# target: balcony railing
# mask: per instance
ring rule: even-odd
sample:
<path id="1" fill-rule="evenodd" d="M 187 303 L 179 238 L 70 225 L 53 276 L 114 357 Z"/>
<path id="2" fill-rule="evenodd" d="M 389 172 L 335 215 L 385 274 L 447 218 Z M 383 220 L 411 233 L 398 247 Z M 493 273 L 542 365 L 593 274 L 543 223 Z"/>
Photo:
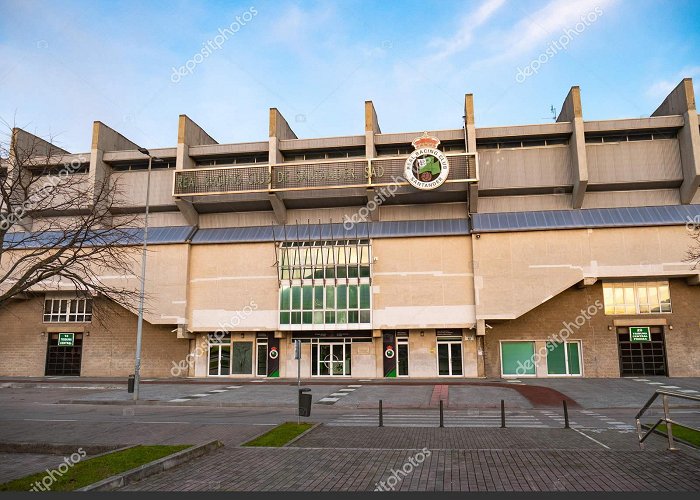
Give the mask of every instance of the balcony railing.
<path id="1" fill-rule="evenodd" d="M 410 184 L 403 178 L 403 173 L 406 156 L 399 157 L 383 157 L 371 159 L 344 159 L 313 162 L 293 162 L 269 165 L 253 165 L 175 170 L 174 175 L 173 195 L 177 197 L 265 192 L 278 192 L 302 190 L 326 189 L 365 188 L 393 185 L 402 186 Z M 446 183 L 461 183 L 478 182 L 478 162 L 476 153 L 447 154 L 450 170 Z"/>

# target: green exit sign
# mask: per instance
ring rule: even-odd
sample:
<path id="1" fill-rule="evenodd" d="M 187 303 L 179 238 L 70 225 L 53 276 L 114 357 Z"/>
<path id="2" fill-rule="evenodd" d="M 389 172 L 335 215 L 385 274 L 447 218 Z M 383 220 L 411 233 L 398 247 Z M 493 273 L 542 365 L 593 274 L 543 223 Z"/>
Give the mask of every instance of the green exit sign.
<path id="1" fill-rule="evenodd" d="M 58 346 L 74 346 L 74 333 L 59 333 L 58 342 Z"/>
<path id="2" fill-rule="evenodd" d="M 642 342 L 651 341 L 651 336 L 650 327 L 629 327 L 630 335 L 630 341 L 635 342 Z"/>

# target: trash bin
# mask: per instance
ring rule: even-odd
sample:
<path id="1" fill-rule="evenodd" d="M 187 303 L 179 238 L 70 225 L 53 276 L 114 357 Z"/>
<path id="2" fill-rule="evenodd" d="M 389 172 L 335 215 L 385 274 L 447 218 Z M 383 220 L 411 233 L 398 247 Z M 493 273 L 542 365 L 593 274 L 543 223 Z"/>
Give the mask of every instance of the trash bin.
<path id="1" fill-rule="evenodd" d="M 129 375 L 128 380 L 128 393 L 132 393 L 134 392 L 135 380 L 135 375 L 131 374 L 133 375 Z"/>
<path id="2" fill-rule="evenodd" d="M 310 416 L 312 400 L 312 395 L 306 393 L 312 390 L 309 388 L 300 388 L 299 391 L 299 416 L 308 417 Z"/>

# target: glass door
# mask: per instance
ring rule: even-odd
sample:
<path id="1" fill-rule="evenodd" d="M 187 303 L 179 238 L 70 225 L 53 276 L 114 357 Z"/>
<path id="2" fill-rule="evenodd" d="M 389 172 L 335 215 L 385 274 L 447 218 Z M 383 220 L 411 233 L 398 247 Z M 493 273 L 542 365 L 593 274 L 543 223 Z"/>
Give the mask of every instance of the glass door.
<path id="1" fill-rule="evenodd" d="M 226 375 L 230 375 L 231 345 L 215 345 L 213 344 L 209 346 L 209 375 L 213 376 Z"/>
<path id="2" fill-rule="evenodd" d="M 253 342 L 233 342 L 233 351 L 231 367 L 231 374 L 253 374 L 252 363 Z"/>
<path id="3" fill-rule="evenodd" d="M 267 340 L 258 340 L 256 345 L 257 353 L 256 351 L 257 356 L 256 371 L 257 376 L 267 376 L 268 372 L 268 345 Z"/>
<path id="4" fill-rule="evenodd" d="M 397 342 L 397 376 L 408 376 L 409 364 L 409 351 L 408 338 L 403 339 L 398 337 Z"/>
<path id="5" fill-rule="evenodd" d="M 317 354 L 314 359 L 317 365 L 316 373 L 321 376 L 341 376 L 350 375 L 351 359 L 351 353 L 350 344 L 342 343 L 326 343 L 320 342 L 314 346 Z"/>
<path id="6" fill-rule="evenodd" d="M 438 342 L 437 346 L 438 364 L 438 375 L 443 376 L 460 376 L 463 374 L 462 365 L 462 346 L 461 341 L 453 341 L 451 342 Z"/>

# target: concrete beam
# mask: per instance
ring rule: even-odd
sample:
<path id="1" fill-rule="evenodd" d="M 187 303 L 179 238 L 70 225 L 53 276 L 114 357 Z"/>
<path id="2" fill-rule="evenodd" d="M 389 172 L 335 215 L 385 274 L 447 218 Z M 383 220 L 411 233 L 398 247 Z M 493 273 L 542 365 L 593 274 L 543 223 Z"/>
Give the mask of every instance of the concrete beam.
<path id="1" fill-rule="evenodd" d="M 286 120 L 277 108 L 270 108 L 269 115 L 269 160 L 270 164 L 281 163 L 283 162 L 283 156 L 279 148 L 279 141 L 285 140 L 296 139 L 298 138 L 291 128 Z"/>
<path id="2" fill-rule="evenodd" d="M 562 106 L 557 122 L 570 122 L 573 128 L 570 141 L 569 148 L 572 161 L 574 188 L 573 186 L 572 204 L 572 208 L 577 209 L 582 208 L 589 179 L 587 164 L 587 160 L 585 140 L 584 126 L 580 93 L 580 87 L 574 86 L 570 90 Z"/>
<path id="3" fill-rule="evenodd" d="M 598 280 L 598 278 L 596 277 L 587 277 L 578 283 L 578 288 L 582 288 L 594 285 Z"/>
<path id="4" fill-rule="evenodd" d="M 380 219 L 380 213 L 381 201 L 376 204 L 375 208 L 371 211 L 367 205 L 369 219 L 372 222 L 378 222 Z M 369 202 L 374 200 L 377 193 L 375 188 L 369 188 L 366 190 L 367 202 L 368 206 Z"/>
<path id="5" fill-rule="evenodd" d="M 678 138 L 684 179 L 680 188 L 681 203 L 686 204 L 691 203 L 700 186 L 700 136 L 699 123 L 692 80 L 686 77 L 679 84 L 666 98 L 658 108 L 650 116 L 658 116 L 679 115 L 683 117 L 684 125 L 678 132 Z"/>
<path id="6" fill-rule="evenodd" d="M 365 140 L 366 158 L 374 158 L 377 156 L 374 136 L 381 133 L 376 111 L 372 101 L 365 101 L 364 115 L 365 119 Z"/>
<path id="7" fill-rule="evenodd" d="M 180 198 L 175 198 L 175 203 L 179 210 L 186 220 L 189 226 L 199 226 L 199 215 L 197 211 L 191 202 Z"/>
<path id="8" fill-rule="evenodd" d="M 280 226 L 286 224 L 287 218 L 287 209 L 282 198 L 280 197 L 278 193 L 269 193 L 269 197 L 274 213 L 276 221 Z"/>
<path id="9" fill-rule="evenodd" d="M 694 275 L 687 278 L 686 281 L 689 286 L 696 286 L 700 285 L 700 274 L 696 274 L 698 275 Z"/>

